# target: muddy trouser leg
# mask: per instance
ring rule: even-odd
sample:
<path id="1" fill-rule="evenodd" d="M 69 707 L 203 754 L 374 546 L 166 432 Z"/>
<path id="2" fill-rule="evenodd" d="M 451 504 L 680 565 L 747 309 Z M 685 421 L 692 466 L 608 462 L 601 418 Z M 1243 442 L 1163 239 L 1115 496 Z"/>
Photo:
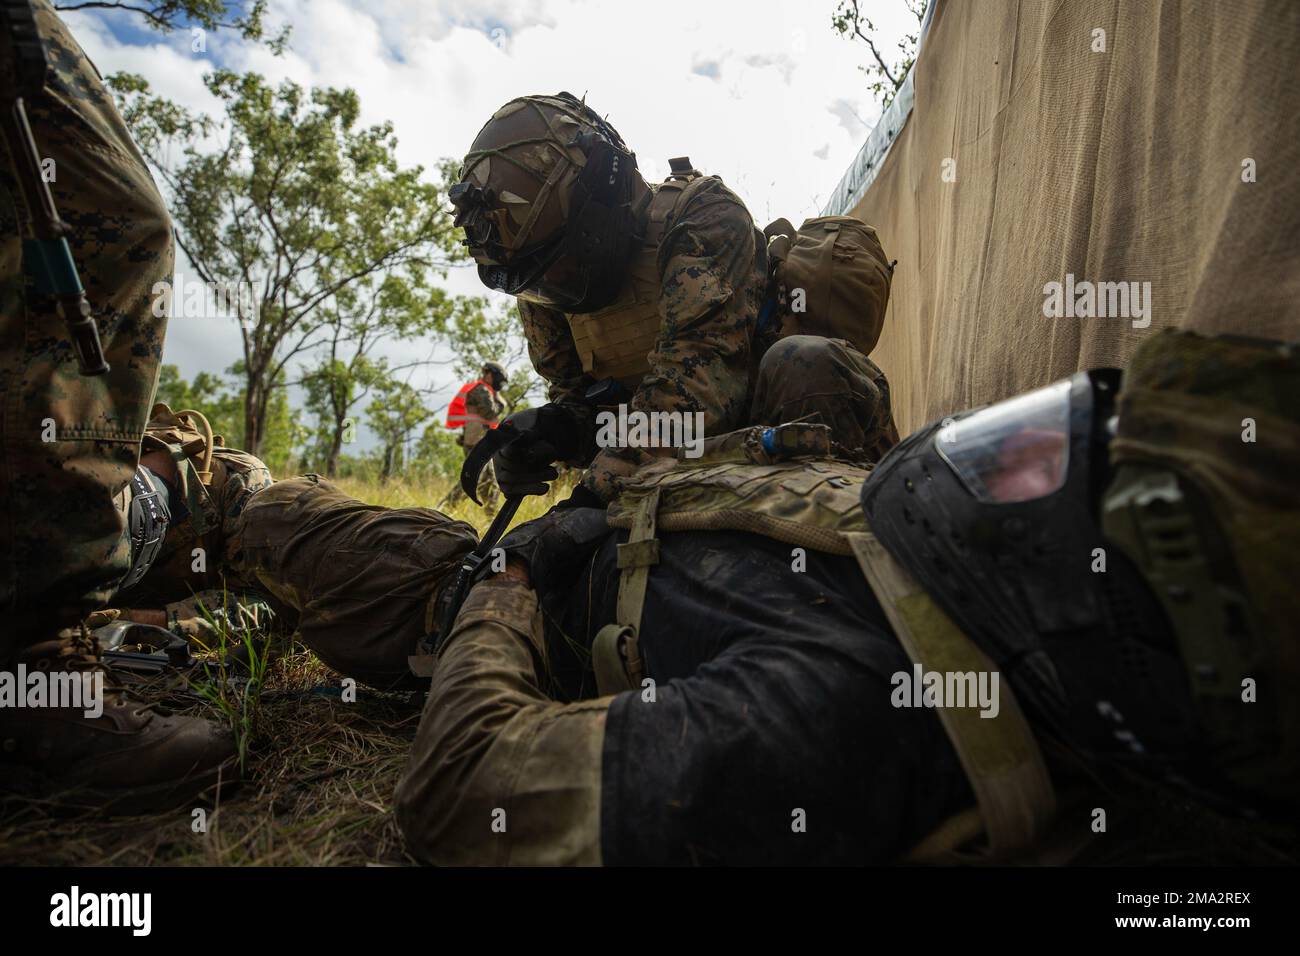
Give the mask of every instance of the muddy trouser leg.
<path id="1" fill-rule="evenodd" d="M 845 340 L 802 335 L 784 337 L 769 348 L 761 360 L 750 419 L 757 424 L 779 424 L 817 413 L 821 422 L 831 427 L 833 440 L 851 458 L 874 463 L 900 440 L 892 415 L 888 381 L 879 367 Z"/>
<path id="2" fill-rule="evenodd" d="M 235 570 L 299 612 L 299 637 L 331 668 L 381 690 L 422 686 L 410 672 L 408 662 L 431 623 L 433 599 L 477 541 L 473 527 L 428 508 L 391 509 L 362 503 L 316 475 L 309 475 L 278 482 L 252 495 L 228 543 L 226 559 Z"/>
<path id="3" fill-rule="evenodd" d="M 68 239 L 112 371 L 100 377 L 82 377 L 65 326 L 48 301 L 25 288 L 20 235 L 27 235 L 26 218 L 7 153 L 0 149 L 0 498 L 0 611 L 8 620 L 0 635 L 0 660 L 105 603 L 130 564 L 122 511 L 115 500 L 134 472 L 157 378 L 167 317 L 153 315 L 154 284 L 171 278 L 174 257 L 171 225 L 160 195 L 93 65 L 44 0 L 36 4 L 37 23 L 55 64 L 43 93 L 26 105 L 40 155 L 53 162 L 50 186 L 59 215 L 71 227 Z"/>

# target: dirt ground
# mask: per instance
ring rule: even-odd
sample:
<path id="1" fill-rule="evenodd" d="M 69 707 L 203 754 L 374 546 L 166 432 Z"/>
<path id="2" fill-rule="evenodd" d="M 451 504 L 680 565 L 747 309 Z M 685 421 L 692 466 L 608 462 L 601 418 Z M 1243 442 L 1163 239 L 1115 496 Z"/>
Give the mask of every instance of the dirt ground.
<path id="1" fill-rule="evenodd" d="M 393 795 L 419 722 L 420 702 L 404 696 L 380 694 L 358 685 L 355 703 L 343 702 L 340 679 L 300 646 L 271 665 L 257 703 L 242 782 L 204 810 L 205 820 L 198 820 L 192 807 L 156 815 L 108 818 L 92 813 L 70 816 L 39 804 L 11 800 L 0 817 L 0 865 L 356 865 L 409 863 L 392 812 Z M 204 701 L 181 710 L 223 720 L 223 714 Z"/>
<path id="2" fill-rule="evenodd" d="M 243 780 L 211 806 L 189 808 L 161 815 L 109 817 L 96 813 L 73 814 L 13 797 L 0 806 L 0 865 L 400 865 L 414 862 L 405 852 L 393 816 L 393 796 L 419 723 L 422 701 L 410 695 L 381 694 L 357 684 L 354 703 L 343 701 L 342 679 L 299 644 L 289 642 L 266 668 L 259 691 L 238 685 L 223 696 L 224 709 L 193 694 L 170 698 L 173 709 L 226 723 L 248 742 Z M 359 499 L 392 507 L 432 506 L 485 530 L 492 517 L 464 498 L 448 500 L 449 483 L 443 486 L 397 480 L 383 484 L 344 479 L 337 483 Z M 567 486 L 545 497 L 527 499 L 515 523 L 540 515 L 568 491 Z M 196 819 L 194 809 L 204 809 L 205 820 Z"/>

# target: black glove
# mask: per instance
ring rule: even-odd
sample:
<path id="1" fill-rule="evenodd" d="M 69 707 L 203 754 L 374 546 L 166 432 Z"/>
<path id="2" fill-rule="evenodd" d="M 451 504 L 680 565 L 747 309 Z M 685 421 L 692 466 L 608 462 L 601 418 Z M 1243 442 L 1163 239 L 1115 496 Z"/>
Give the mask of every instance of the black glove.
<path id="1" fill-rule="evenodd" d="M 557 503 L 553 508 L 558 509 L 587 508 L 601 510 L 606 510 L 607 504 L 598 495 L 583 485 L 579 484 L 573 490 L 568 498 Z"/>
<path id="2" fill-rule="evenodd" d="M 574 460 L 587 445 L 586 418 L 567 406 L 549 404 L 515 413 L 503 421 L 501 427 L 514 431 L 518 435 L 492 458 L 497 483 L 505 496 L 540 495 L 547 493 L 547 483 L 559 477 L 553 462 Z"/>
<path id="3" fill-rule="evenodd" d="M 550 464 L 555 458 L 552 447 L 546 442 L 526 443 L 520 441 L 507 446 L 493 457 L 494 474 L 498 487 L 505 496 L 544 495 L 548 490 L 548 483 L 558 477 L 558 471 Z"/>
<path id="4" fill-rule="evenodd" d="M 558 587 L 562 596 L 567 599 L 569 590 L 591 555 L 610 534 L 604 508 L 566 507 L 562 504 L 555 506 L 544 515 L 513 529 L 498 543 L 510 559 L 520 560 L 527 565 L 534 590 L 543 597 L 550 593 L 553 585 Z"/>

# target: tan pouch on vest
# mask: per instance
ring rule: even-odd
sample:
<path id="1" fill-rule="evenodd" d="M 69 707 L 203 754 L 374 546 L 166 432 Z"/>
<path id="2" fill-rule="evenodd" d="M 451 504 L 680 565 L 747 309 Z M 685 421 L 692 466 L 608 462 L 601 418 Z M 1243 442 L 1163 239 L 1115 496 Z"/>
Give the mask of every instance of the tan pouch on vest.
<path id="1" fill-rule="evenodd" d="M 796 232 L 787 220 L 777 220 L 765 229 L 770 267 L 782 306 L 780 335 L 806 334 L 848 341 L 864 355 L 869 355 L 879 339 L 889 298 L 892 269 L 874 229 L 855 217 L 829 216 L 807 219 Z"/>
<path id="2" fill-rule="evenodd" d="M 197 475 L 204 485 L 211 484 L 213 449 L 221 444 L 221 437 L 213 435 L 211 425 L 203 414 L 195 410 L 187 409 L 174 412 L 164 403 L 156 403 L 152 409 L 142 444 L 143 450 L 159 449 L 169 451 L 181 466 L 183 457 L 194 461 Z"/>

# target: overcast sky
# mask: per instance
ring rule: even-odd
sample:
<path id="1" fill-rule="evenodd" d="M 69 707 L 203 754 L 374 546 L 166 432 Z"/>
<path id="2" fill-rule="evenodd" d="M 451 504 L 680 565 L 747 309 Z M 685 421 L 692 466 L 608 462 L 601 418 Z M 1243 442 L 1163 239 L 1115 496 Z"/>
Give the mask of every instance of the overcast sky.
<path id="1" fill-rule="evenodd" d="M 840 38 L 829 26 L 835 0 L 659 0 L 640 4 L 566 0 L 271 0 L 271 23 L 292 23 L 291 47 L 281 58 L 227 30 L 208 35 L 206 53 L 192 53 L 189 31 L 163 35 L 147 29 L 138 14 L 94 10 L 64 14 L 78 39 L 104 75 L 124 69 L 144 75 L 156 91 L 192 109 L 221 114 L 200 80 L 216 64 L 316 86 L 349 86 L 359 91 L 363 124 L 393 121 L 401 163 L 433 169 L 440 157 L 460 157 L 491 113 L 515 95 L 567 91 L 582 95 L 620 131 L 648 180 L 663 179 L 671 156 L 689 155 L 698 169 L 721 176 L 745 201 L 760 227 L 779 215 L 798 221 L 819 212 L 879 113 L 860 68 L 871 56 L 864 45 Z M 234 323 L 178 319 L 169 326 L 164 360 L 179 365 L 187 379 L 200 370 L 221 371 L 240 355 Z M 901 0 L 868 0 L 863 4 L 893 49 L 893 40 L 914 25 Z M 472 269 L 457 269 L 447 279 L 453 292 L 483 293 Z M 455 390 L 446 368 L 430 372 L 444 403 Z"/>

